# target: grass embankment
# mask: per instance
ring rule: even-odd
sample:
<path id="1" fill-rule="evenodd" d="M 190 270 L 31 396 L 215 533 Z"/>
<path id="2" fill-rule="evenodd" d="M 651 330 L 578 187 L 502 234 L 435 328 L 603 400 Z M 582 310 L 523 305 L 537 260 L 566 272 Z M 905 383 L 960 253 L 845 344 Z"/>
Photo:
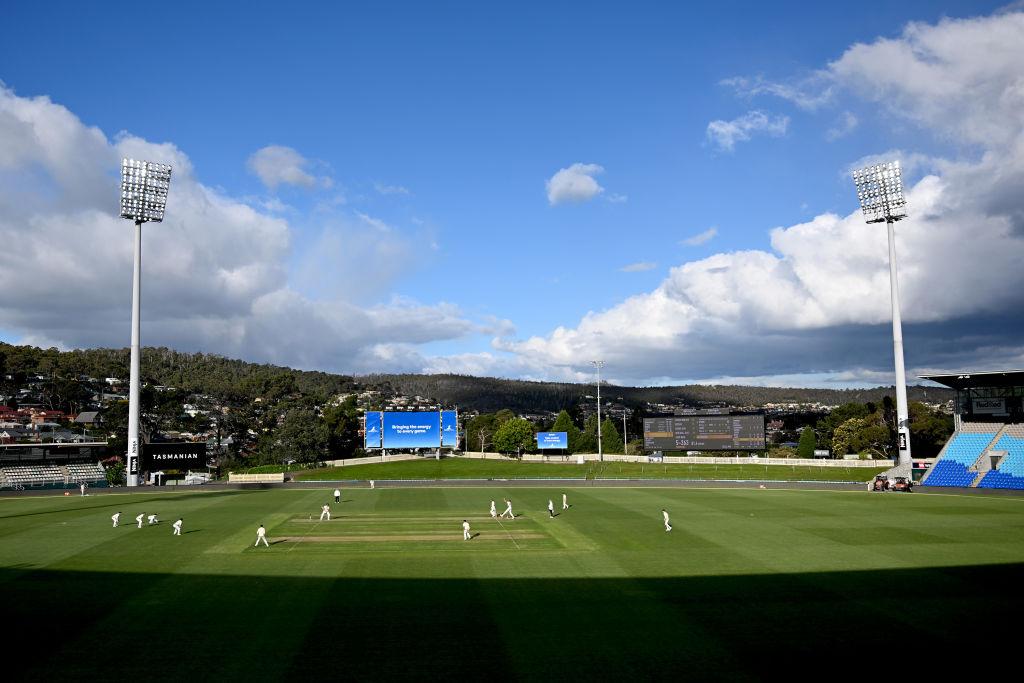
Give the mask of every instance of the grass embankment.
<path id="1" fill-rule="evenodd" d="M 584 465 L 565 463 L 534 463 L 513 461 L 461 458 L 425 459 L 305 470 L 292 473 L 294 480 L 383 480 L 414 479 L 440 480 L 447 479 L 533 479 L 556 478 L 593 479 L 638 479 L 830 481 L 859 482 L 868 481 L 889 466 L 874 468 L 794 466 L 745 463 L 722 465 L 623 463 L 615 462 L 589 462 Z"/>

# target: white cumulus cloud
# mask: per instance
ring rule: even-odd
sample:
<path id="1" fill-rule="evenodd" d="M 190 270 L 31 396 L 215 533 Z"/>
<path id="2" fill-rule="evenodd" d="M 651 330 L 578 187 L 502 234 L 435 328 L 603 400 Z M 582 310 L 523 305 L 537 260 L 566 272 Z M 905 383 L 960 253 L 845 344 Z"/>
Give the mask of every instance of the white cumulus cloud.
<path id="1" fill-rule="evenodd" d="M 966 140 L 978 146 L 961 158 L 939 158 L 912 151 L 897 154 L 918 177 L 905 188 L 911 216 L 895 225 L 908 367 L 954 369 L 1016 366 L 1024 355 L 1024 323 L 1018 314 L 1024 303 L 1024 143 L 1024 13 L 1017 11 L 981 18 L 909 24 L 900 36 L 852 46 L 826 68 L 835 87 L 868 102 L 880 101 L 935 140 Z M 885 226 L 867 225 L 853 206 L 847 214 L 824 213 L 804 222 L 771 230 L 771 249 L 721 253 L 679 265 L 652 291 L 633 296 L 607 309 L 589 312 L 575 324 L 521 340 L 495 340 L 495 350 L 513 354 L 517 363 L 574 372 L 586 370 L 579 359 L 604 358 L 623 379 L 809 376 L 879 380 L 892 375 L 888 256 Z M 750 132 L 770 127 L 767 115 L 751 117 L 749 124 L 724 125 L 708 133 L 727 149 Z"/>
<path id="2" fill-rule="evenodd" d="M 594 176 L 601 174 L 605 170 L 600 165 L 592 164 L 575 163 L 567 168 L 563 168 L 556 172 L 546 183 L 548 201 L 552 205 L 568 202 L 577 203 L 589 200 L 603 192 L 604 188 L 599 185 Z"/>
<path id="3" fill-rule="evenodd" d="M 622 272 L 643 272 L 652 270 L 657 267 L 657 263 L 653 262 L 648 262 L 638 262 L 626 265 L 619 269 Z"/>
<path id="4" fill-rule="evenodd" d="M 788 83 L 774 82 L 759 76 L 751 78 L 747 77 L 735 77 L 722 80 L 721 84 L 733 88 L 738 95 L 747 98 L 766 94 L 771 95 L 790 101 L 802 109 L 813 111 L 831 102 L 833 98 L 833 92 L 828 72 L 819 71 L 795 82 Z"/>
<path id="5" fill-rule="evenodd" d="M 376 300 L 389 285 L 377 262 L 408 263 L 410 248 L 393 229 L 369 216 L 354 216 L 338 224 L 329 223 L 314 244 L 325 261 L 300 252 L 295 262 L 318 268 L 329 285 L 333 271 L 345 271 L 344 287 L 324 287 L 320 298 L 301 293 L 292 277 L 295 229 L 278 211 L 265 210 L 198 182 L 186 153 L 171 144 L 155 144 L 125 133 L 110 140 L 101 130 L 83 124 L 71 111 L 45 97 L 25 98 L 0 85 L 0 242 L 17 247 L 0 250 L 0 314 L 5 332 L 19 341 L 70 348 L 126 346 L 130 338 L 131 224 L 117 216 L 119 158 L 127 156 L 172 164 L 173 173 L 165 221 L 143 228 L 142 341 L 147 346 L 163 345 L 186 351 L 202 351 L 305 368 L 373 372 L 378 348 L 392 348 L 392 366 L 413 370 L 423 365 L 415 349 L 421 344 L 459 337 L 476 329 L 453 304 L 392 300 L 374 306 L 351 303 L 365 292 Z"/>
<path id="6" fill-rule="evenodd" d="M 834 141 L 848 135 L 856 129 L 859 123 L 858 118 L 851 112 L 845 110 L 834 124 L 826 133 L 826 138 L 830 141 Z"/>
<path id="7" fill-rule="evenodd" d="M 311 162 L 294 149 L 285 146 L 271 145 L 259 149 L 248 158 L 247 166 L 269 190 L 274 191 L 281 185 L 292 185 L 310 188 L 318 186 L 331 187 L 332 181 L 327 177 L 317 177 L 308 171 Z"/>
<path id="8" fill-rule="evenodd" d="M 706 130 L 707 138 L 722 151 L 733 151 L 736 143 L 750 140 L 756 134 L 764 134 L 774 137 L 784 136 L 789 126 L 789 116 L 771 116 L 759 110 L 754 110 L 732 120 L 715 120 L 709 123 Z"/>
<path id="9" fill-rule="evenodd" d="M 718 231 L 716 227 L 712 227 L 708 229 L 690 237 L 681 240 L 681 244 L 688 246 L 698 246 L 706 243 L 713 239 L 717 235 Z"/>

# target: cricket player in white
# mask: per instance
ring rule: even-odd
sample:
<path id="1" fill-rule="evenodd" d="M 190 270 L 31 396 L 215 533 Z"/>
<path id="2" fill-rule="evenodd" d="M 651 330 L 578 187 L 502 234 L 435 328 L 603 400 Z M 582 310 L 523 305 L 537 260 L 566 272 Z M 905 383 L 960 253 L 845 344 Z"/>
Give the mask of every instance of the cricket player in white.
<path id="1" fill-rule="evenodd" d="M 183 519 L 179 518 L 172 524 L 173 530 L 173 535 L 181 535 L 181 530 L 183 523 Z"/>
<path id="2" fill-rule="evenodd" d="M 373 480 L 369 480 L 369 484 L 371 489 L 375 489 L 375 481 Z"/>
<path id="3" fill-rule="evenodd" d="M 567 502 L 567 494 L 563 493 L 562 496 L 562 509 L 566 511 L 569 507 L 569 506 Z"/>
<path id="4" fill-rule="evenodd" d="M 512 511 L 512 504 L 510 500 L 506 499 L 505 501 L 507 505 L 506 509 L 498 516 L 503 518 L 507 514 L 510 519 L 514 519 L 514 515 Z"/>
<path id="5" fill-rule="evenodd" d="M 262 524 L 258 527 L 257 534 L 257 538 L 254 547 L 257 547 L 261 541 L 267 547 L 269 547 L 269 544 L 266 539 L 266 532 L 265 528 Z"/>
<path id="6" fill-rule="evenodd" d="M 86 495 L 85 490 L 86 492 L 86 485 L 84 482 L 80 484 L 80 487 L 81 495 L 84 496 Z"/>
<path id="7" fill-rule="evenodd" d="M 663 518 L 664 518 L 665 531 L 668 532 L 672 530 L 672 527 L 670 523 L 669 516 L 668 512 L 664 509 L 662 509 Z"/>
<path id="8" fill-rule="evenodd" d="M 497 519 L 496 504 L 494 500 L 493 499 L 490 503 L 490 513 L 491 517 Z"/>
<path id="9" fill-rule="evenodd" d="M 340 500 L 341 494 L 340 489 L 335 489 L 334 492 L 335 503 L 341 503 L 341 498 Z"/>
<path id="10" fill-rule="evenodd" d="M 152 525 L 158 523 L 158 519 L 156 514 L 150 514 L 152 515 L 148 515 L 148 524 Z"/>
<path id="11" fill-rule="evenodd" d="M 320 521 L 323 521 L 326 515 L 327 521 L 330 521 L 330 509 L 329 504 L 324 504 L 322 507 L 322 511 L 320 517 Z"/>
<path id="12" fill-rule="evenodd" d="M 119 519 L 122 512 L 118 512 L 111 516 L 114 528 L 118 527 L 119 523 Z"/>
<path id="13" fill-rule="evenodd" d="M 548 502 L 548 507 L 549 517 L 552 518 L 555 516 L 553 511 L 554 509 L 553 501 L 550 498 Z"/>
<path id="14" fill-rule="evenodd" d="M 141 513 L 135 518 L 138 524 L 138 528 L 140 528 L 141 529 L 143 525 L 143 521 L 145 517 L 145 513 Z"/>
<path id="15" fill-rule="evenodd" d="M 464 520 L 462 525 L 463 527 L 463 536 L 464 540 L 471 540 L 470 525 L 467 520 Z"/>

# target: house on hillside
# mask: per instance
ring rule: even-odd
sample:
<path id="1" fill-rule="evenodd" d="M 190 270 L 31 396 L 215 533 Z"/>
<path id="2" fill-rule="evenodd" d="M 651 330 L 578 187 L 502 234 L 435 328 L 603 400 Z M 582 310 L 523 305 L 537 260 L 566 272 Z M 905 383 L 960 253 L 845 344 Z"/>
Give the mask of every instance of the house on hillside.
<path id="1" fill-rule="evenodd" d="M 91 426 L 98 424 L 102 422 L 98 411 L 83 411 L 76 416 L 73 421 L 76 424 Z"/>
<path id="2" fill-rule="evenodd" d="M 60 429 L 45 434 L 40 440 L 44 442 L 63 443 L 84 443 L 91 440 L 84 435 L 72 432 L 65 429 Z"/>
<path id="3" fill-rule="evenodd" d="M 16 427 L 7 427 L 0 429 L 0 443 L 7 444 L 19 442 L 34 438 L 35 434 L 31 431 L 20 426 Z"/>

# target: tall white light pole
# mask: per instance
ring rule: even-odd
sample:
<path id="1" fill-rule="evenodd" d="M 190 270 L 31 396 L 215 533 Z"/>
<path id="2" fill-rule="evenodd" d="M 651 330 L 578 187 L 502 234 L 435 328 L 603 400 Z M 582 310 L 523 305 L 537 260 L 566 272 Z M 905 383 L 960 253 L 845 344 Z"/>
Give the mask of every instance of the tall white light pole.
<path id="1" fill-rule="evenodd" d="M 626 455 L 628 455 L 628 449 L 627 426 L 627 418 L 626 409 L 623 405 L 623 431 L 624 453 Z"/>
<path id="2" fill-rule="evenodd" d="M 138 486 L 140 446 L 139 441 L 140 353 L 141 248 L 143 222 L 162 222 L 164 214 L 171 175 L 171 166 L 126 158 L 122 160 L 121 217 L 135 222 L 133 280 L 129 412 L 127 466 L 127 486 Z"/>
<path id="3" fill-rule="evenodd" d="M 605 361 L 601 360 L 594 360 L 590 363 L 595 366 L 597 370 L 597 439 L 599 460 L 603 461 L 603 457 L 601 431 L 601 403 L 600 396 L 601 374 L 601 368 L 605 366 Z"/>
<path id="4" fill-rule="evenodd" d="M 893 339 L 895 363 L 897 403 L 898 465 L 911 465 L 911 453 L 905 373 L 894 232 L 894 223 L 907 217 L 906 202 L 902 189 L 901 170 L 898 160 L 890 163 L 874 165 L 853 172 L 853 176 L 862 210 L 869 224 L 883 222 L 887 224 L 890 276 Z"/>

